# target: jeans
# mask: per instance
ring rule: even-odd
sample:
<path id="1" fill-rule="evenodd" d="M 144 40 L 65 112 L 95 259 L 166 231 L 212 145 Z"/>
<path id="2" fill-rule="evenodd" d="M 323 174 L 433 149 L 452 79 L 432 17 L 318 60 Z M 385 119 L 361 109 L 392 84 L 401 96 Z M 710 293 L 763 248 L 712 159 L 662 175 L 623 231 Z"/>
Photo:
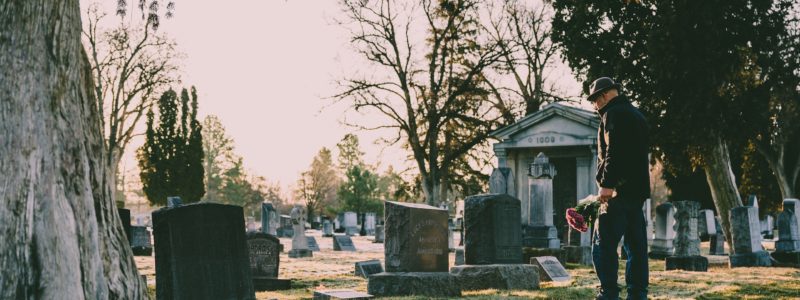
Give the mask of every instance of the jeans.
<path id="1" fill-rule="evenodd" d="M 595 270 L 601 284 L 601 299 L 618 299 L 620 290 L 617 284 L 618 262 L 617 246 L 624 235 L 623 248 L 628 257 L 626 266 L 625 279 L 627 285 L 628 299 L 647 299 L 648 275 L 648 249 L 646 231 L 646 223 L 642 209 L 643 199 L 630 199 L 619 196 L 610 200 L 606 213 L 599 216 L 595 227 L 592 253 Z"/>

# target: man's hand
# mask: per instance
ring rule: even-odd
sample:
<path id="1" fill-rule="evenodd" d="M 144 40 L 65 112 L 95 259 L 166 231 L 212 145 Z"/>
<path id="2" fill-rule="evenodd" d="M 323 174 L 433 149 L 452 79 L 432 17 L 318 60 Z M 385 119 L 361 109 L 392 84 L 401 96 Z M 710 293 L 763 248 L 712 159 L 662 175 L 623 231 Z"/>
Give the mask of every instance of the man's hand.
<path id="1" fill-rule="evenodd" d="M 605 203 L 607 202 L 613 197 L 614 193 L 614 189 L 604 188 L 601 187 L 599 191 L 599 197 L 598 201 L 601 203 Z"/>

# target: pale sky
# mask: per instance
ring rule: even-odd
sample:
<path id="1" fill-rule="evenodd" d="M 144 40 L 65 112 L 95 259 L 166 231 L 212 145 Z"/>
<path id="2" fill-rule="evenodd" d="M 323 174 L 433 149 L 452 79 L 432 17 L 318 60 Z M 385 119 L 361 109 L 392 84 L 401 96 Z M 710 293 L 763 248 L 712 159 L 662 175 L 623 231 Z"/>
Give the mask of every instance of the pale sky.
<path id="1" fill-rule="evenodd" d="M 278 181 L 286 188 L 295 183 L 301 172 L 308 168 L 313 157 L 322 146 L 334 149 L 337 142 L 353 129 L 340 124 L 345 110 L 344 105 L 333 105 L 325 98 L 335 93 L 337 89 L 334 80 L 361 68 L 367 68 L 351 48 L 346 31 L 332 21 L 341 14 L 337 1 L 240 0 L 224 2 L 217 1 L 177 0 L 173 19 L 162 19 L 160 30 L 177 41 L 178 49 L 186 55 L 182 65 L 182 79 L 184 87 L 197 86 L 201 119 L 211 113 L 218 116 L 235 142 L 235 152 L 244 158 L 246 168 L 270 181 Z M 360 132 L 355 132 L 359 137 L 367 162 L 404 168 L 403 162 L 407 154 L 402 150 L 391 148 L 381 152 L 383 148 L 372 143 L 381 136 L 391 136 L 392 132 Z M 559 85 L 574 88 L 578 86 L 566 67 L 560 66 Z M 127 149 L 128 157 L 121 167 L 130 170 L 136 165 L 132 152 L 142 142 L 138 142 Z M 102 0 L 109 10 L 110 19 L 117 20 L 113 13 L 116 1 Z M 83 11 L 93 1 L 81 0 Z M 368 122 L 375 115 L 360 117 Z M 139 14 L 138 9 L 132 8 L 128 13 Z"/>

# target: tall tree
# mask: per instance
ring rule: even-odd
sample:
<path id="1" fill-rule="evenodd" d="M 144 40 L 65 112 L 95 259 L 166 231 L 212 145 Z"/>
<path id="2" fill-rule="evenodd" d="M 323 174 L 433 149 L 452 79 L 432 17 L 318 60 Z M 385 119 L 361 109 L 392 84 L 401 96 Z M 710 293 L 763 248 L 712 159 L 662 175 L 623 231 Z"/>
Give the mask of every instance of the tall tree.
<path id="1" fill-rule="evenodd" d="M 30 0 L 26 1 L 4 1 L 0 6 L 0 66 L 0 135 L 0 225 L 0 279 L 0 299 L 148 299 L 146 283 L 139 275 L 112 196 L 113 174 L 106 164 L 107 154 L 102 133 L 102 115 L 97 104 L 89 61 L 81 43 L 81 11 L 77 0 Z"/>
<path id="2" fill-rule="evenodd" d="M 106 163 L 110 171 L 115 174 L 126 149 L 133 137 L 141 133 L 141 121 L 160 93 L 167 89 L 170 84 L 178 81 L 178 61 L 182 55 L 177 51 L 175 42 L 169 39 L 164 33 L 158 34 L 154 28 L 154 18 L 138 21 L 134 18 L 123 18 L 113 27 L 106 29 L 100 26 L 108 15 L 102 11 L 100 3 L 93 3 L 86 11 L 86 25 L 83 31 L 84 45 L 88 54 L 94 79 L 94 89 L 102 118 L 102 128 L 107 150 Z M 116 192 L 119 188 L 112 182 Z"/>
<path id="3" fill-rule="evenodd" d="M 143 189 L 150 203 L 154 205 L 165 205 L 167 197 L 174 196 L 180 196 L 184 202 L 194 202 L 199 201 L 205 192 L 204 186 L 202 127 L 196 119 L 197 107 L 197 97 L 196 90 L 192 86 L 191 93 L 191 110 L 189 91 L 183 89 L 179 100 L 175 91 L 171 89 L 163 93 L 158 102 L 159 122 L 156 128 L 154 122 L 154 114 L 152 110 L 148 111 L 146 138 L 145 142 L 139 150 L 138 154 L 140 173 Z"/>
<path id="4" fill-rule="evenodd" d="M 754 107 L 753 98 L 747 97 L 747 92 L 755 86 L 750 74 L 752 65 L 748 60 L 752 55 L 749 48 L 763 40 L 758 37 L 766 19 L 775 12 L 771 7 L 774 1 L 701 1 L 667 0 L 641 2 L 553 0 L 556 13 L 553 23 L 553 40 L 563 47 L 566 58 L 573 70 L 588 79 L 609 75 L 618 78 L 647 115 L 651 123 L 655 156 L 662 161 L 669 170 L 688 169 L 694 166 L 703 168 L 726 235 L 730 237 L 729 213 L 731 208 L 743 205 L 733 175 L 729 149 L 730 141 L 740 138 L 740 132 L 747 131 L 743 126 L 744 112 Z M 689 157 L 687 165 L 682 163 L 684 157 Z"/>
<path id="5" fill-rule="evenodd" d="M 347 169 L 345 179 L 339 187 L 337 191 L 338 200 L 342 205 L 343 209 L 354 211 L 360 216 L 369 211 L 381 211 L 382 203 L 377 197 L 379 192 L 378 181 L 378 176 L 363 166 L 355 165 Z"/>
<path id="6" fill-rule="evenodd" d="M 397 137 L 387 142 L 394 144 L 401 142 L 411 153 L 420 174 L 421 186 L 428 204 L 437 205 L 445 200 L 450 188 L 452 162 L 487 140 L 489 132 L 501 126 L 504 115 L 512 115 L 503 101 L 490 92 L 484 72 L 502 57 L 498 46 L 484 35 L 485 27 L 480 23 L 479 10 L 480 1 L 471 0 L 421 0 L 414 3 L 399 3 L 392 1 L 366 1 L 344 0 L 342 4 L 347 20 L 341 23 L 351 30 L 351 40 L 358 53 L 380 72 L 382 76 L 373 74 L 343 79 L 339 84 L 344 90 L 333 97 L 338 100 L 349 102 L 353 110 L 379 113 L 386 122 L 376 126 L 356 126 L 362 129 L 390 128 L 397 130 Z M 416 23 L 423 25 L 426 33 L 424 40 L 413 41 L 410 34 Z"/>
<path id="7" fill-rule="evenodd" d="M 339 151 L 338 160 L 339 168 L 345 172 L 354 166 L 360 166 L 364 165 L 363 157 L 364 153 L 361 151 L 358 137 L 351 133 L 347 133 L 337 145 Z"/>
<path id="8" fill-rule="evenodd" d="M 220 197 L 219 192 L 223 185 L 223 173 L 229 168 L 233 167 L 232 163 L 236 162 L 235 156 L 233 152 L 234 147 L 232 138 L 228 136 L 223 125 L 218 117 L 214 115 L 209 115 L 204 118 L 202 129 L 204 158 L 203 162 L 205 187 L 206 193 L 203 199 L 209 201 L 219 201 Z"/>
<path id="9" fill-rule="evenodd" d="M 297 198 L 301 199 L 306 203 L 307 216 L 308 220 L 313 220 L 316 213 L 322 215 L 326 205 L 332 204 L 335 199 L 337 190 L 340 180 L 333 164 L 331 152 L 328 148 L 322 148 L 314 158 L 309 169 L 301 174 L 301 178 L 298 180 L 295 192 Z"/>

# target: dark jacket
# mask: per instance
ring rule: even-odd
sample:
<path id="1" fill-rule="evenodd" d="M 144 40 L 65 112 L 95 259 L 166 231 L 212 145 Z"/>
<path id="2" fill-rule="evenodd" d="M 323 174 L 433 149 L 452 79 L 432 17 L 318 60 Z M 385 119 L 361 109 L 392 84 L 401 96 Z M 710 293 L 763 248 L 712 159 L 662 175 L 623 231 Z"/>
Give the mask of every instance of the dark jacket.
<path id="1" fill-rule="evenodd" d="M 626 96 L 620 95 L 613 99 L 599 111 L 601 121 L 598 133 L 598 166 L 596 179 L 601 187 L 616 189 L 617 193 L 620 197 L 643 200 L 650 197 L 649 166 L 648 151 L 649 153 L 648 127 L 645 117 L 629 101 Z"/>

